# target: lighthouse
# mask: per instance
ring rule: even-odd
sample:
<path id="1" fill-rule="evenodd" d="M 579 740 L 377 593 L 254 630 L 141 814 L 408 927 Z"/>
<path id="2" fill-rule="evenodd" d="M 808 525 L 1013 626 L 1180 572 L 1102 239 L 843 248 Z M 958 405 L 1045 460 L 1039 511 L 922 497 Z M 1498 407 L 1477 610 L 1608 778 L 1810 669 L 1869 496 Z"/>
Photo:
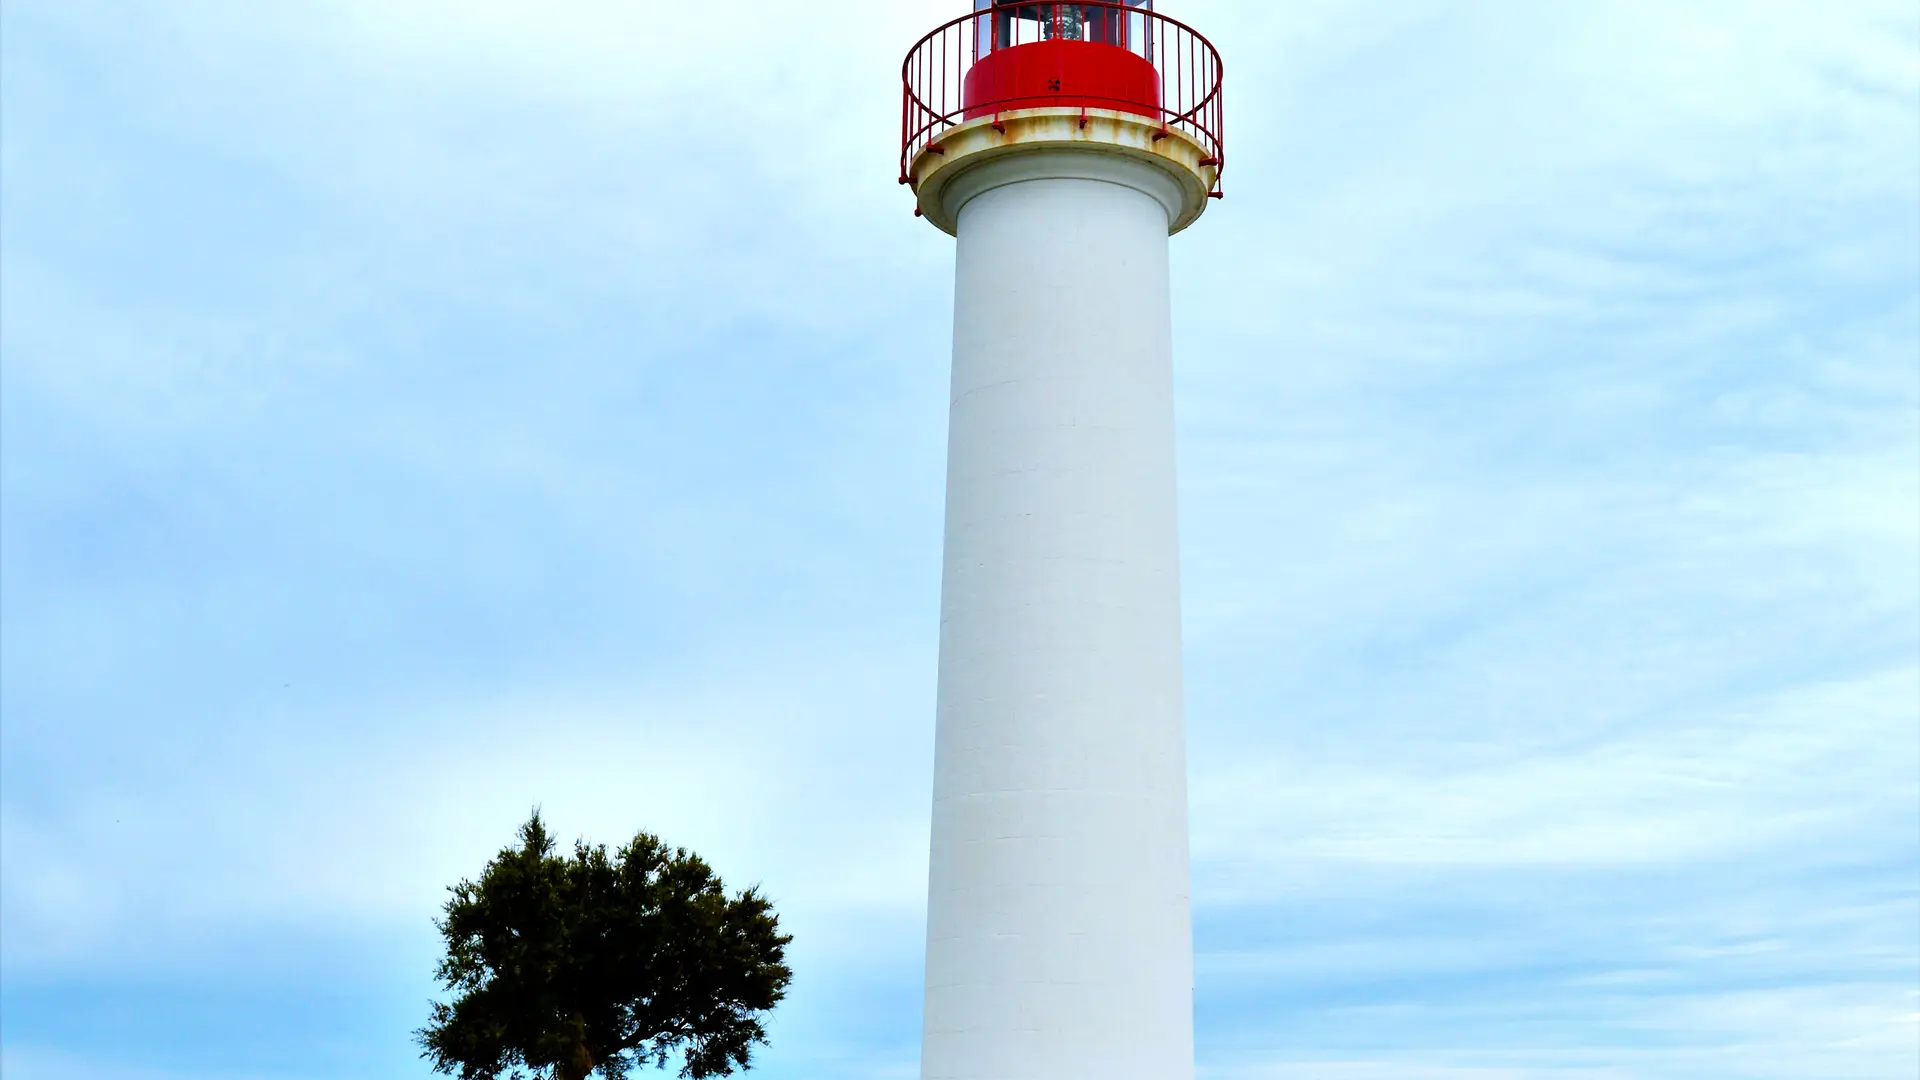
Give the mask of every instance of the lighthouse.
<path id="1" fill-rule="evenodd" d="M 1192 956 L 1173 413 L 1169 238 L 1195 222 L 1218 195 L 1224 160 L 1221 58 L 1204 36 L 1139 0 L 1103 3 L 975 2 L 976 10 L 926 34 L 905 59 L 901 172 L 919 215 L 957 240 L 950 416 L 924 1007 L 922 1080 L 1192 1080 Z"/>

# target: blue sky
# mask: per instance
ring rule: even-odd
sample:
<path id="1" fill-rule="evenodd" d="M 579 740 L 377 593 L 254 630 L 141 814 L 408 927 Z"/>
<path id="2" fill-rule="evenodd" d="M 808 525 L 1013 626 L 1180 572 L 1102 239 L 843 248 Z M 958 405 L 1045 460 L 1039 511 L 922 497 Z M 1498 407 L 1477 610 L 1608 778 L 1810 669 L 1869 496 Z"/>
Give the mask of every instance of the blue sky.
<path id="1" fill-rule="evenodd" d="M 796 982 L 759 1076 L 803 1080 L 915 1075 L 953 250 L 894 185 L 899 55 L 956 6 L 579 3 L 9 0 L 0 19 L 0 736 L 0 1066 L 9 1080 L 414 1078 L 443 887 L 478 868 L 537 802 L 560 832 L 613 841 L 643 826 L 706 853 L 733 883 L 763 882 L 795 933 Z M 1166 1 L 1225 50 L 1230 94 L 1229 197 L 1173 246 L 1202 1073 L 1206 1080 L 1847 1080 L 1914 1076 L 1920 1062 L 1920 18 L 1911 2 Z"/>

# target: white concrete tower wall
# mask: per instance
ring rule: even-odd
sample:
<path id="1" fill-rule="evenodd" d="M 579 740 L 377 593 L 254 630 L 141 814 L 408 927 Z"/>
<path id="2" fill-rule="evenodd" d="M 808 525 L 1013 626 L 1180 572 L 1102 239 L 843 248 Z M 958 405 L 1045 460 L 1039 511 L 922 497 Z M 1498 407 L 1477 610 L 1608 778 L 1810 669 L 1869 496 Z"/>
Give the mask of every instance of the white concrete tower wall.
<path id="1" fill-rule="evenodd" d="M 957 216 L 958 252 L 923 1055 L 923 1080 L 1190 1080 L 1193 1074 L 1191 943 L 1172 396 L 1168 235 L 1185 197 L 1166 169 L 1129 157 L 1078 150 L 1033 150 L 975 166 L 946 186 L 945 209 Z"/>

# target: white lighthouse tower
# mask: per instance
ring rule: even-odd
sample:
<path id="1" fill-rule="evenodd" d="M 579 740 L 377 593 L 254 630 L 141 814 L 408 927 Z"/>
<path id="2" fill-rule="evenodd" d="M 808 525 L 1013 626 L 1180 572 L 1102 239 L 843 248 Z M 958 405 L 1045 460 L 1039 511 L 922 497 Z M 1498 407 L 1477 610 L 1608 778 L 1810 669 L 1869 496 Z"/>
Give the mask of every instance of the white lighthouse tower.
<path id="1" fill-rule="evenodd" d="M 1223 160 L 1220 58 L 1203 36 L 1151 9 L 1151 1 L 1040 3 L 975 0 L 977 10 L 922 38 L 905 61 L 902 179 L 917 195 L 917 213 L 958 238 L 922 1080 L 1192 1080 L 1192 966 L 1172 391 L 1168 237 L 1194 222 L 1217 194 Z"/>

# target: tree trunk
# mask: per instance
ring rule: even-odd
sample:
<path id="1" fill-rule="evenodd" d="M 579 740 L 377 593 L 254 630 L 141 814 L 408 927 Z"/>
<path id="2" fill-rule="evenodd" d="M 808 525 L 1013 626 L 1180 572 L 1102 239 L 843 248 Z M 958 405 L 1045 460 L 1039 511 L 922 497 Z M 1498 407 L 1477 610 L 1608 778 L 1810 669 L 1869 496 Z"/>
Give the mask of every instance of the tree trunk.
<path id="1" fill-rule="evenodd" d="M 556 1080 L 586 1080 L 596 1064 L 595 1060 L 587 1047 L 583 1044 L 575 1044 L 569 1060 L 562 1062 L 556 1070 Z"/>

